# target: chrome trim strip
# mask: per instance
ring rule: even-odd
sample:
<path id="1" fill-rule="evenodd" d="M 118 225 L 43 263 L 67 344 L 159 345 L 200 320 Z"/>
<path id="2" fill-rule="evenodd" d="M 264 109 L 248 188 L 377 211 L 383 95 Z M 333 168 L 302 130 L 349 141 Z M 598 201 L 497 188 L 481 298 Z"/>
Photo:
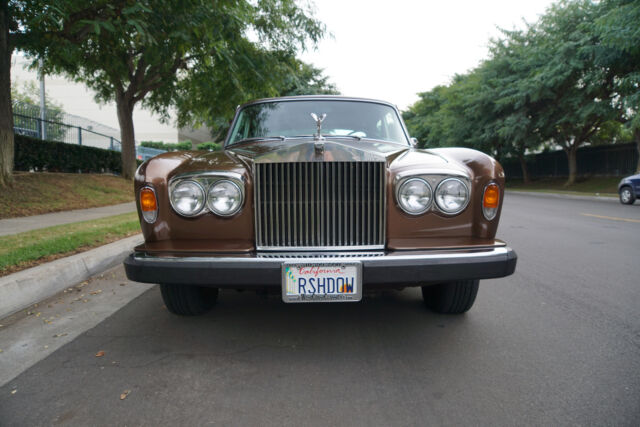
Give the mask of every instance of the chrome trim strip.
<path id="1" fill-rule="evenodd" d="M 186 172 L 181 174 L 175 175 L 168 181 L 170 185 L 174 180 L 192 178 L 198 178 L 202 177 L 205 178 L 210 177 L 231 178 L 236 179 L 244 183 L 244 178 L 242 174 L 236 172 L 224 171 L 197 171 L 193 172 Z"/>
<path id="2" fill-rule="evenodd" d="M 398 172 L 395 177 L 395 181 L 396 183 L 403 178 L 416 176 L 417 177 L 425 175 L 432 176 L 436 176 L 457 177 L 466 178 L 467 180 L 471 180 L 471 176 L 467 173 L 459 170 L 453 169 L 449 169 L 441 168 L 443 169 L 433 168 L 425 168 L 421 169 L 414 169 Z"/>
<path id="3" fill-rule="evenodd" d="M 446 249 L 434 251 L 400 251 L 372 256 L 348 256 L 332 258 L 332 260 L 361 261 L 368 263 L 399 261 L 435 260 L 477 258 L 487 258 L 505 256 L 511 251 L 507 246 L 494 247 L 471 249 Z M 295 259 L 289 256 L 295 253 L 284 253 L 280 251 L 281 257 L 260 257 L 260 253 L 248 256 L 244 254 L 231 255 L 227 254 L 219 257 L 158 257 L 138 254 L 134 254 L 134 259 L 139 261 L 170 262 L 182 262 L 186 263 L 197 262 L 220 263 L 239 263 L 252 264 L 269 263 Z M 300 257 L 301 262 L 312 262 L 316 260 L 320 262 L 326 262 L 326 257 L 320 256 L 316 258 L 310 257 Z"/>
<path id="4" fill-rule="evenodd" d="M 386 245 L 360 245 L 358 246 L 300 246 L 294 247 L 272 246 L 258 246 L 255 248 L 259 251 L 277 251 L 281 252 L 286 251 L 329 251 L 338 250 L 342 251 L 359 250 L 377 250 L 384 249 Z"/>

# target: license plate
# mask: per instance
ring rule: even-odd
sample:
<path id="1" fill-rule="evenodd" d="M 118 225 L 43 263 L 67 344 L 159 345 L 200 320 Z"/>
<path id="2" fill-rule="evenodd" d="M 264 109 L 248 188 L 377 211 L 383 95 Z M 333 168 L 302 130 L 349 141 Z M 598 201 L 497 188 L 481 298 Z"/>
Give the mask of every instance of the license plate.
<path id="1" fill-rule="evenodd" d="M 282 264 L 282 297 L 284 302 L 291 303 L 318 302 L 353 302 L 362 300 L 361 264 L 352 262 L 344 263 L 291 263 L 287 262 Z"/>

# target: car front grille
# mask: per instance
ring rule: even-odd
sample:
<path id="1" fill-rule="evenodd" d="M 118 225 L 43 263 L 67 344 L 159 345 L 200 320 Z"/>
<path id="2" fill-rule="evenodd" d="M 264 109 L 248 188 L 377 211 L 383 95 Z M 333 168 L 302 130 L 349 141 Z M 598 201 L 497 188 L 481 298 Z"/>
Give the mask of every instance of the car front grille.
<path id="1" fill-rule="evenodd" d="M 385 229 L 385 164 L 381 162 L 307 162 L 303 163 L 258 163 L 254 166 L 256 246 L 258 250 L 279 250 L 283 248 L 303 250 L 310 249 L 384 249 Z"/>

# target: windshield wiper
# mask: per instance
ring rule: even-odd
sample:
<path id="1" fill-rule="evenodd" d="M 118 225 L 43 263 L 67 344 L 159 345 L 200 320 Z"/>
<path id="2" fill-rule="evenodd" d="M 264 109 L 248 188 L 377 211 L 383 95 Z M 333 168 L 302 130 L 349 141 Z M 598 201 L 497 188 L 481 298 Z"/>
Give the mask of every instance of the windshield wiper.
<path id="1" fill-rule="evenodd" d="M 258 141 L 267 141 L 278 140 L 283 141 L 287 139 L 286 137 L 282 136 L 269 136 L 265 137 L 253 137 L 247 138 L 233 142 L 233 144 Z"/>
<path id="2" fill-rule="evenodd" d="M 340 138 L 344 138 L 355 139 L 359 141 L 362 140 L 362 137 L 354 135 L 322 135 L 324 139 Z M 288 137 L 284 138 L 287 140 L 292 139 L 311 138 L 315 138 L 315 136 L 313 135 L 298 135 L 296 136 Z"/>
<path id="3" fill-rule="evenodd" d="M 358 141 L 362 140 L 362 137 L 354 135 L 322 135 L 326 138 L 344 138 L 355 139 Z"/>

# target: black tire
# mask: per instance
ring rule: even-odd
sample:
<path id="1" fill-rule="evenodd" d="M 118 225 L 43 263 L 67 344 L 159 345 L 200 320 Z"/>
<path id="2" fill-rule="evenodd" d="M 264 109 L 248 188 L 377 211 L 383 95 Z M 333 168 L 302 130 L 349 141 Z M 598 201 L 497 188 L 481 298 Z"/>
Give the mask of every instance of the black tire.
<path id="1" fill-rule="evenodd" d="M 631 205 L 634 203 L 636 198 L 630 186 L 623 186 L 619 191 L 619 195 L 620 201 L 622 204 Z"/>
<path id="2" fill-rule="evenodd" d="M 210 310 L 217 301 L 218 293 L 218 289 L 214 288 L 195 286 L 167 284 L 160 284 L 160 287 L 163 300 L 168 310 L 172 313 L 177 315 L 190 316 L 200 315 L 205 313 Z"/>
<path id="3" fill-rule="evenodd" d="M 437 313 L 446 314 L 461 314 L 466 312 L 473 306 L 479 287 L 479 280 L 465 280 L 438 284 L 421 287 L 425 305 L 429 308 Z"/>

